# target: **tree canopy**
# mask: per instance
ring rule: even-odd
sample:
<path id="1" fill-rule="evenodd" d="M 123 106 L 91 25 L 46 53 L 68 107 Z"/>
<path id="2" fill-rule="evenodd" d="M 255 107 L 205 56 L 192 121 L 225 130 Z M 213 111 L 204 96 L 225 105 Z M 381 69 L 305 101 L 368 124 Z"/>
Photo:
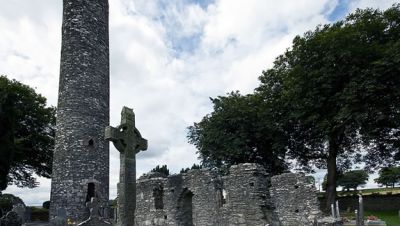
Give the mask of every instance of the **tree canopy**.
<path id="1" fill-rule="evenodd" d="M 370 169 L 388 165 L 396 165 L 400 159 L 400 78 L 400 3 L 384 11 L 369 9 L 356 11 L 341 21 L 317 27 L 314 31 L 308 31 L 302 36 L 295 37 L 291 48 L 281 55 L 277 57 L 272 68 L 264 72 L 260 77 L 261 84 L 253 94 L 243 96 L 238 93 L 231 93 L 227 96 L 211 99 L 214 106 L 213 112 L 205 116 L 202 121 L 189 128 L 188 141 L 196 146 L 203 162 L 210 165 L 234 164 L 246 161 L 260 163 L 271 171 L 280 172 L 286 168 L 285 158 L 295 159 L 298 164 L 309 170 L 311 166 L 327 169 L 327 206 L 334 202 L 336 194 L 336 181 L 339 173 L 350 169 L 353 163 L 365 161 Z"/>
<path id="2" fill-rule="evenodd" d="M 351 189 L 357 190 L 358 187 L 361 186 L 365 185 L 367 183 L 369 176 L 367 172 L 363 170 L 351 170 L 339 175 L 337 182 L 337 185 L 342 187 L 348 191 Z"/>
<path id="3" fill-rule="evenodd" d="M 157 165 L 156 167 L 151 170 L 151 172 L 156 172 L 166 175 L 164 176 L 168 176 L 170 173 L 168 168 L 167 165 L 161 165 L 163 166 Z"/>
<path id="4" fill-rule="evenodd" d="M 203 167 L 201 165 L 193 164 L 191 168 L 187 167 L 188 168 L 182 168 L 180 171 L 180 173 L 187 173 L 189 170 L 200 169 Z"/>
<path id="5" fill-rule="evenodd" d="M 260 103 L 261 99 L 254 95 L 248 95 L 244 96 L 237 92 L 232 92 L 227 97 L 221 96 L 215 98 L 211 98 L 213 105 L 213 112 L 202 119 L 201 122 L 195 124 L 189 128 L 188 138 L 190 143 L 194 144 L 197 148 L 203 165 L 220 167 L 224 165 L 227 166 L 240 163 L 251 162 L 258 163 L 264 166 L 267 170 L 273 174 L 281 173 L 287 168 L 284 160 L 285 154 L 285 150 L 277 140 L 281 138 L 280 133 L 274 130 L 274 125 L 269 121 L 268 112 L 260 109 L 264 106 Z"/>
<path id="6" fill-rule="evenodd" d="M 400 167 L 385 167 L 385 168 L 380 169 L 378 178 L 375 179 L 375 182 L 381 185 L 388 187 L 388 186 L 395 187 L 396 184 L 400 184 Z"/>
<path id="7" fill-rule="evenodd" d="M 21 187 L 34 187 L 38 185 L 32 173 L 46 177 L 51 177 L 52 161 L 52 156 L 54 144 L 55 108 L 46 106 L 46 99 L 31 88 L 15 80 L 10 80 L 5 76 L 0 76 L 0 174 L 0 191 L 5 189 L 8 184 L 15 184 Z"/>
<path id="8" fill-rule="evenodd" d="M 341 21 L 319 27 L 293 39 L 293 46 L 276 59 L 273 68 L 264 72 L 260 78 L 261 84 L 257 91 L 265 100 L 274 102 L 274 111 L 279 115 L 283 128 L 288 134 L 288 156 L 304 166 L 316 165 L 318 167 L 328 167 L 327 184 L 327 200 L 329 204 L 335 200 L 337 172 L 349 169 L 354 160 L 365 160 L 372 169 L 380 165 L 393 164 L 399 160 L 400 130 L 400 88 L 399 64 L 400 60 L 400 5 L 396 5 L 384 12 L 370 9 L 357 11 Z"/>

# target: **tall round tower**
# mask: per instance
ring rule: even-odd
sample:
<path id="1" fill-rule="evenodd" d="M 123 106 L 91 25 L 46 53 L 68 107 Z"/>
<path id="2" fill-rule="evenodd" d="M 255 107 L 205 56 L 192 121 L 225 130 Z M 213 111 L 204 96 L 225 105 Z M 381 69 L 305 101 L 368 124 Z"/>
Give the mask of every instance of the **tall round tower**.
<path id="1" fill-rule="evenodd" d="M 56 131 L 56 141 L 53 164 L 53 169 L 51 189 L 51 197 L 50 218 L 53 219 L 56 215 L 58 209 L 62 208 L 66 209 L 67 217 L 74 221 L 82 221 L 87 217 L 89 212 L 85 205 L 92 197 L 97 197 L 103 206 L 107 206 L 109 197 L 109 144 L 104 138 L 104 128 L 109 125 L 109 46 L 108 23 L 108 0 L 63 0 L 62 45 Z"/>

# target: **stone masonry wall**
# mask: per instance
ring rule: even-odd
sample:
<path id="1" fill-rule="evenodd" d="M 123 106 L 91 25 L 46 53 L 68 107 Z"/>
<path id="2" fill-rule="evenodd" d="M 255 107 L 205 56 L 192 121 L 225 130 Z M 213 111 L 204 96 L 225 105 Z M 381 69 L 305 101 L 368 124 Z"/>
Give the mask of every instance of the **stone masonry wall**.
<path id="1" fill-rule="evenodd" d="M 137 181 L 137 197 L 136 222 L 138 226 L 267 226 L 305 226 L 312 225 L 314 219 L 321 216 L 316 193 L 314 186 L 308 182 L 303 174 L 288 173 L 272 177 L 272 179 L 261 165 L 245 163 L 230 167 L 229 175 L 221 176 L 215 171 L 207 169 L 191 170 L 186 173 L 166 177 L 158 173 L 150 173 L 143 176 Z"/>
<path id="2" fill-rule="evenodd" d="M 269 182 L 269 176 L 264 169 L 264 168 L 256 164 L 242 164 L 230 167 L 229 175 L 223 177 L 223 191 L 226 195 L 226 201 L 222 208 L 222 212 L 220 225 L 228 226 L 231 225 L 239 225 L 244 226 L 248 225 L 257 226 L 264 226 L 269 223 L 272 224 L 276 224 L 276 217 L 274 217 L 274 210 L 268 190 Z"/>
<path id="3" fill-rule="evenodd" d="M 191 170 L 186 173 L 164 177 L 159 174 L 152 173 L 142 176 L 137 182 L 137 195 L 136 222 L 138 226 L 152 225 L 153 226 L 222 226 L 252 226 L 279 225 L 269 193 L 269 176 L 261 166 L 254 164 L 242 164 L 231 167 L 229 174 L 222 177 L 215 171 L 205 169 L 197 170 Z"/>
<path id="4" fill-rule="evenodd" d="M 301 226 L 313 225 L 314 219 L 320 217 L 321 213 L 319 209 L 319 203 L 317 198 L 315 186 L 312 183 L 308 182 L 304 174 L 286 173 L 271 178 L 271 189 L 270 187 L 272 201 L 276 208 L 275 210 L 278 216 L 282 226 L 292 226 L 296 225 Z"/>
<path id="5" fill-rule="evenodd" d="M 63 0 L 63 9 L 62 42 L 58 104 L 57 111 L 56 133 L 51 192 L 50 219 L 54 218 L 59 208 L 66 208 L 67 217 L 74 221 L 81 221 L 87 218 L 89 212 L 85 205 L 91 196 L 97 196 L 103 207 L 108 205 L 109 193 L 109 145 L 104 139 L 104 128 L 109 125 L 109 56 L 108 15 L 108 0 Z"/>

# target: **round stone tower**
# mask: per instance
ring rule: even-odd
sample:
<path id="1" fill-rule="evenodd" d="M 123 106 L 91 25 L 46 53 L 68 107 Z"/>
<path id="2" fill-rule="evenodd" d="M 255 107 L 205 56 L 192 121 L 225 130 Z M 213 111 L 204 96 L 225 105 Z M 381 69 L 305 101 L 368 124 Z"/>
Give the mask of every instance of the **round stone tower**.
<path id="1" fill-rule="evenodd" d="M 58 210 L 64 208 L 68 218 L 76 222 L 85 220 L 89 213 L 85 203 L 93 197 L 97 197 L 103 207 L 108 207 L 109 191 L 109 144 L 104 138 L 104 128 L 109 125 L 109 46 L 108 23 L 108 0 L 63 0 L 62 44 L 56 131 L 56 140 L 53 164 L 53 169 L 51 189 L 51 197 L 50 218 L 53 219 L 56 215 Z"/>

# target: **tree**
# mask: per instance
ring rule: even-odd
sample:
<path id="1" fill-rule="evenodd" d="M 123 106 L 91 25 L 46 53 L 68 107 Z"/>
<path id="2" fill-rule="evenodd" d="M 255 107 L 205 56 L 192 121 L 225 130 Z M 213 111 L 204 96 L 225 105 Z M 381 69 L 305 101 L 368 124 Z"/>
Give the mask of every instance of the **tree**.
<path id="1" fill-rule="evenodd" d="M 182 168 L 180 172 L 181 173 L 187 173 L 189 170 L 200 169 L 203 167 L 201 165 L 193 164 L 191 168 L 186 167 L 188 168 Z"/>
<path id="2" fill-rule="evenodd" d="M 18 197 L 11 194 L 0 194 L 0 217 L 8 212 L 12 210 L 13 206 L 18 205 L 26 206 L 22 199 Z"/>
<path id="3" fill-rule="evenodd" d="M 31 88 L 14 80 L 10 80 L 4 76 L 0 76 L 0 176 L 0 191 L 5 189 L 8 184 L 15 184 L 20 187 L 34 187 L 38 185 L 32 173 L 48 178 L 51 176 L 52 162 L 52 157 L 54 142 L 55 108 L 46 106 L 46 99 Z"/>
<path id="4" fill-rule="evenodd" d="M 357 187 L 364 185 L 367 183 L 369 176 L 367 172 L 363 170 L 352 170 L 344 173 L 339 176 L 337 181 L 337 185 L 342 187 L 348 191 L 351 188 L 355 190 L 357 190 Z"/>
<path id="5" fill-rule="evenodd" d="M 46 201 L 42 203 L 42 208 L 47 209 L 51 208 L 50 207 L 50 201 Z"/>
<path id="6" fill-rule="evenodd" d="M 167 169 L 167 165 L 162 165 L 161 168 L 158 164 L 156 167 L 151 170 L 151 172 L 157 172 L 162 174 L 166 176 L 168 176 L 170 173 L 168 167 Z"/>
<path id="7" fill-rule="evenodd" d="M 286 168 L 285 160 L 285 147 L 280 146 L 278 140 L 281 139 L 279 131 L 274 130 L 274 125 L 268 115 L 268 111 L 261 110 L 261 99 L 254 95 L 248 95 L 244 96 L 237 92 L 232 92 L 225 97 L 221 96 L 215 98 L 211 98 L 213 105 L 213 112 L 205 116 L 199 123 L 195 123 L 189 129 L 188 138 L 190 143 L 195 145 L 198 150 L 203 165 L 213 167 L 229 166 L 235 164 L 249 162 L 258 163 L 264 166 L 268 172 L 275 174 L 283 172 Z"/>
<path id="8" fill-rule="evenodd" d="M 383 185 L 387 187 L 390 186 L 393 188 L 394 188 L 397 183 L 400 183 L 400 167 L 383 167 L 379 172 L 379 177 L 374 180 L 377 183 Z"/>
<path id="9" fill-rule="evenodd" d="M 357 11 L 343 20 L 330 25 L 321 26 L 293 39 L 293 47 L 277 58 L 272 69 L 266 70 L 260 78 L 261 84 L 257 89 L 257 95 L 263 96 L 265 102 L 272 102 L 283 130 L 288 132 L 288 156 L 297 160 L 299 164 L 309 167 L 312 163 L 320 168 L 327 168 L 327 206 L 334 202 L 336 195 L 336 186 L 337 172 L 349 169 L 353 160 L 365 160 L 371 169 L 381 165 L 393 164 L 400 159 L 400 113 L 400 75 L 400 5 L 398 4 L 383 12 L 370 9 Z"/>

